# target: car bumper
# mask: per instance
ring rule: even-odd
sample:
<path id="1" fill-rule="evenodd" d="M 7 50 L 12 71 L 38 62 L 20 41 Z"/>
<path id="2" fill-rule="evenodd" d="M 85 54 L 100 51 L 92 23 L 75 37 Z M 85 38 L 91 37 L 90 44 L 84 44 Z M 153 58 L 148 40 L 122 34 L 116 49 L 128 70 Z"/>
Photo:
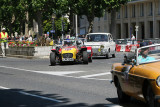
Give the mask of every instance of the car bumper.
<path id="1" fill-rule="evenodd" d="M 104 56 L 108 53 L 107 49 L 94 48 L 93 51 L 93 56 Z"/>

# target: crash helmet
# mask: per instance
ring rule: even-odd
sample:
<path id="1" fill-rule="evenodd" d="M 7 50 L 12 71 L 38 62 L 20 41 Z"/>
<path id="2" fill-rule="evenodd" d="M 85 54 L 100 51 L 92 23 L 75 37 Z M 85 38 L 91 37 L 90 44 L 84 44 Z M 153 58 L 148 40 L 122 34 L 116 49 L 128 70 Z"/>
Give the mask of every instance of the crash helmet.
<path id="1" fill-rule="evenodd" d="M 77 45 L 80 45 L 81 43 L 80 39 L 79 41 L 78 39 L 76 42 Z"/>

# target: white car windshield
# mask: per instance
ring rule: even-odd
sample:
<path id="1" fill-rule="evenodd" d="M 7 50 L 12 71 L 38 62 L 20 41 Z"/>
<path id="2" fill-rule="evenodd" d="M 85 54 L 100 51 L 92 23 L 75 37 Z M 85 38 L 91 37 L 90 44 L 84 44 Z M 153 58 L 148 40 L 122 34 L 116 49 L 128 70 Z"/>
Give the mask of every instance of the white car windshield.
<path id="1" fill-rule="evenodd" d="M 108 36 L 104 34 L 89 34 L 91 35 L 87 35 L 87 42 L 99 42 L 108 41 Z"/>
<path id="2" fill-rule="evenodd" d="M 160 61 L 160 44 L 156 44 L 158 45 L 151 45 L 143 47 L 137 49 L 137 55 L 136 56 L 137 64 L 147 63 L 151 62 Z"/>

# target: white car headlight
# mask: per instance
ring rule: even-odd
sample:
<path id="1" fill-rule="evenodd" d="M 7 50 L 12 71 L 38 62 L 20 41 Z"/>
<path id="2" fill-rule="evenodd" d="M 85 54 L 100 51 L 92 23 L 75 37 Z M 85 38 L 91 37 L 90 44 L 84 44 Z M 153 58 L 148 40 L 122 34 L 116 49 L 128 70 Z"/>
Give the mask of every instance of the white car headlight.
<path id="1" fill-rule="evenodd" d="M 157 85 L 160 86 L 160 75 L 156 80 Z"/>

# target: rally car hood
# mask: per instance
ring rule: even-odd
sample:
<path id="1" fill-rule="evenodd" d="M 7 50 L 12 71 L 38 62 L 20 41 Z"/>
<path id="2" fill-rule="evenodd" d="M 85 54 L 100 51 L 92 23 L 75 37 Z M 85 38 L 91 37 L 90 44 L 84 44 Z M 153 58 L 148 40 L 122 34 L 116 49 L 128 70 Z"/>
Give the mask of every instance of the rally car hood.
<path id="1" fill-rule="evenodd" d="M 156 77 L 160 76 L 160 60 L 159 62 L 155 62 L 144 64 L 139 65 L 137 70 L 136 70 L 138 74 L 143 74 L 141 75 L 146 76 L 152 78 L 158 78 Z"/>
<path id="2" fill-rule="evenodd" d="M 62 47 L 61 52 L 62 53 L 77 53 L 78 51 L 77 47 L 75 46 L 69 46 L 65 47 Z"/>
<path id="3" fill-rule="evenodd" d="M 159 62 L 154 62 L 145 64 L 141 64 L 147 69 L 155 70 L 160 72 L 160 60 Z"/>

